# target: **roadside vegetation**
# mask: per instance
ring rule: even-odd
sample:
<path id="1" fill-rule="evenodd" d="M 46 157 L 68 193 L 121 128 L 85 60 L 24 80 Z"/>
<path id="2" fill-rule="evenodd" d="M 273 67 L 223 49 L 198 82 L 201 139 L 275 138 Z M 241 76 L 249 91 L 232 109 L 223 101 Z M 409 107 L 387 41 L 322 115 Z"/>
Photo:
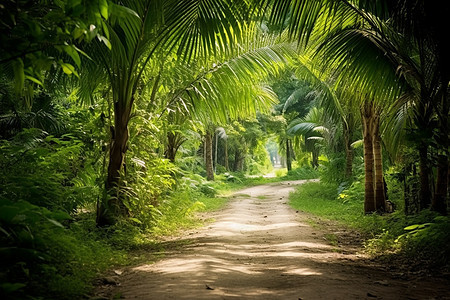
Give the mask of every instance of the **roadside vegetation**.
<path id="1" fill-rule="evenodd" d="M 406 214 L 401 209 L 388 214 L 373 214 L 367 215 L 362 212 L 363 202 L 363 190 L 362 183 L 355 180 L 349 188 L 345 188 L 334 183 L 318 182 L 312 182 L 301 185 L 290 195 L 290 205 L 294 208 L 318 217 L 322 220 L 329 220 L 335 222 L 340 226 L 360 234 L 364 253 L 398 267 L 416 272 L 419 271 L 431 273 L 436 272 L 447 272 L 450 265 L 450 237 L 448 233 L 450 228 L 450 218 L 429 210 L 424 210 L 417 214 Z M 400 207 L 402 199 L 398 198 L 391 200 Z"/>

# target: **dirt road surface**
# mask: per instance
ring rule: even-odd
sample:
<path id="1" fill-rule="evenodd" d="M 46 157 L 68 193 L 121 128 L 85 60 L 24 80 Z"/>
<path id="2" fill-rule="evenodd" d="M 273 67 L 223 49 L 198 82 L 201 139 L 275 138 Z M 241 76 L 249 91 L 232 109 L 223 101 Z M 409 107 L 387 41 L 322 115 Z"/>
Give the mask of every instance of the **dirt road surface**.
<path id="1" fill-rule="evenodd" d="M 330 237 L 342 234 L 337 228 L 310 226 L 310 217 L 300 211 L 293 210 L 288 204 L 288 196 L 296 184 L 301 184 L 305 181 L 293 181 L 257 186 L 245 189 L 234 195 L 227 207 L 213 215 L 215 221 L 204 228 L 188 233 L 182 238 L 183 246 L 167 250 L 163 259 L 151 264 L 146 264 L 128 268 L 120 275 L 116 286 L 102 287 L 100 294 L 128 299 L 293 299 L 450 299 L 450 290 L 444 279 L 436 279 L 430 278 L 410 279 L 370 262 L 363 254 L 357 254 L 362 250 L 349 244 L 339 244 Z"/>

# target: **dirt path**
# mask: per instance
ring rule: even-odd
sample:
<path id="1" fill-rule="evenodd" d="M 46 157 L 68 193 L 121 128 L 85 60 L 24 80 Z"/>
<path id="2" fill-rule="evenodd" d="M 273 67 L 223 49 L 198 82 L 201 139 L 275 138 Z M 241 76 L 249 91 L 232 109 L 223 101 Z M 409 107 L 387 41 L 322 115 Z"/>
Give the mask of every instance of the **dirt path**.
<path id="1" fill-rule="evenodd" d="M 207 227 L 189 235 L 184 246 L 167 252 L 164 258 L 153 264 L 137 266 L 126 270 L 119 278 L 120 285 L 109 288 L 108 295 L 119 295 L 126 299 L 325 299 L 450 299 L 449 288 L 445 286 L 443 280 L 437 281 L 432 279 L 408 281 L 367 263 L 362 255 L 356 255 L 356 249 L 348 246 L 340 247 L 327 241 L 329 231 L 310 227 L 307 216 L 290 208 L 287 203 L 289 194 L 295 184 L 300 184 L 305 181 L 293 181 L 252 187 L 242 190 L 234 198 L 227 207 L 213 217 L 217 220 Z"/>

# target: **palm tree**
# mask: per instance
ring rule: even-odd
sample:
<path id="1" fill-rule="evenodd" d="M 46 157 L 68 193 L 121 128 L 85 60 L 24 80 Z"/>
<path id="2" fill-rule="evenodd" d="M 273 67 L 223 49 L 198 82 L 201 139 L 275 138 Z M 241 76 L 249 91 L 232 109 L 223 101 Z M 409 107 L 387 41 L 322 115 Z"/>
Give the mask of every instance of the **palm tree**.
<path id="1" fill-rule="evenodd" d="M 109 163 L 106 183 L 107 197 L 99 202 L 97 216 L 98 225 L 106 225 L 114 223 L 117 216 L 127 214 L 126 209 L 121 201 L 120 184 L 121 173 L 125 171 L 125 157 L 129 137 L 128 126 L 131 116 L 134 102 L 138 96 L 139 89 L 144 71 L 151 61 L 155 59 L 154 54 L 161 49 L 176 49 L 179 56 L 189 60 L 201 54 L 210 54 L 216 52 L 216 45 L 223 45 L 220 52 L 228 52 L 225 41 L 229 44 L 234 44 L 241 33 L 239 22 L 245 13 L 246 9 L 243 5 L 236 5 L 231 1 L 224 0 L 205 3 L 197 0 L 173 1 L 127 1 L 120 1 L 121 5 L 112 3 L 109 8 L 110 15 L 105 27 L 109 40 L 103 40 L 90 45 L 86 50 L 95 63 L 91 64 L 92 70 L 86 70 L 84 74 L 98 76 L 100 69 L 107 79 L 111 87 L 114 115 L 114 121 L 111 130 L 111 140 L 109 150 Z M 85 89 L 88 98 L 91 90 Z M 88 87 L 96 87 L 91 83 Z"/>
<path id="2" fill-rule="evenodd" d="M 219 138 L 223 140 L 225 144 L 224 147 L 224 166 L 227 171 L 229 170 L 228 159 L 228 150 L 227 141 L 228 137 L 226 131 L 223 127 L 217 127 L 215 130 L 215 151 L 214 160 L 215 158 L 214 166 L 214 170 L 215 174 L 217 172 L 218 156 L 218 148 Z"/>
<path id="3" fill-rule="evenodd" d="M 311 163 L 312 167 L 317 169 L 319 165 L 319 149 L 317 143 L 324 139 L 323 134 L 324 131 L 328 131 L 327 127 L 322 126 L 324 117 L 323 116 L 323 110 L 316 107 L 313 107 L 308 113 L 307 115 L 301 118 L 297 118 L 291 121 L 287 128 L 287 133 L 290 135 L 302 135 L 303 137 L 305 150 L 311 153 L 312 157 Z"/>
<path id="4" fill-rule="evenodd" d="M 447 56 L 448 46 L 443 39 L 445 26 L 443 12 L 448 11 L 449 7 L 447 3 L 441 6 L 432 5 L 420 0 L 416 1 L 343 1 L 327 1 L 319 5 L 313 1 L 279 1 L 275 6 L 273 19 L 280 21 L 290 14 L 289 6 L 296 13 L 291 15 L 290 33 L 304 43 L 309 41 L 314 28 L 320 28 L 319 33 L 329 32 L 334 42 L 328 38 L 322 46 L 329 49 L 328 53 L 335 52 L 345 56 L 345 52 L 354 55 L 355 48 L 350 45 L 364 41 L 379 49 L 378 55 L 373 56 L 373 51 L 359 57 L 361 61 L 358 67 L 340 66 L 341 71 L 348 73 L 357 84 L 351 84 L 363 92 L 367 87 L 376 86 L 385 92 L 403 91 L 397 88 L 388 88 L 389 84 L 388 77 L 378 76 L 378 78 L 368 76 L 371 59 L 385 57 L 392 65 L 392 69 L 397 70 L 401 79 L 406 81 L 410 90 L 414 91 L 415 97 L 409 101 L 409 107 L 415 110 L 415 123 L 418 130 L 425 130 L 433 127 L 431 121 L 434 115 L 438 120 L 437 134 L 439 155 L 436 188 L 432 208 L 444 213 L 448 184 L 448 106 L 449 60 Z M 426 206 L 426 200 L 431 198 L 428 172 L 427 143 L 419 142 L 421 185 L 421 203 Z M 380 99 L 388 97 L 375 97 Z"/>
<path id="5" fill-rule="evenodd" d="M 185 111 L 192 113 L 197 118 L 202 115 L 208 115 L 209 119 L 223 119 L 225 115 L 232 116 L 267 105 L 263 97 L 253 97 L 243 83 L 237 91 L 243 92 L 238 98 L 228 83 L 234 84 L 239 80 L 247 83 L 254 79 L 253 70 L 257 69 L 259 74 L 264 68 L 275 69 L 283 60 L 276 48 L 261 47 L 265 41 L 275 41 L 270 37 L 257 44 L 251 44 L 252 40 L 248 40 L 248 46 L 244 43 L 239 47 L 235 46 L 241 40 L 247 42 L 248 35 L 244 35 L 243 31 L 254 32 L 256 26 L 244 23 L 246 16 L 255 11 L 244 2 L 225 0 L 206 2 L 198 0 L 168 1 L 133 1 L 129 0 L 110 5 L 110 15 L 105 27 L 109 40 L 103 39 L 89 46 L 86 50 L 94 62 L 80 75 L 85 76 L 79 95 L 89 99 L 96 82 L 105 77 L 111 88 L 114 116 L 114 121 L 111 127 L 111 140 L 109 150 L 109 163 L 106 184 L 107 195 L 98 205 L 97 222 L 100 226 L 114 223 L 117 216 L 126 215 L 127 211 L 121 200 L 120 182 L 121 176 L 126 171 L 125 158 L 129 136 L 128 125 L 131 118 L 134 104 L 143 89 L 144 83 L 143 79 L 149 67 L 155 65 L 154 60 L 165 60 L 175 52 L 177 61 L 187 64 L 201 57 L 206 66 L 186 83 L 169 92 L 168 103 L 187 103 Z M 154 100 L 161 77 L 159 72 L 152 80 L 153 89 L 150 98 Z M 212 56 L 218 59 L 225 58 L 223 63 L 213 63 Z M 230 102 L 242 104 L 240 108 L 230 106 Z M 219 95 L 223 98 L 218 97 L 219 91 L 228 91 Z M 243 101 L 243 96 L 252 103 Z"/>

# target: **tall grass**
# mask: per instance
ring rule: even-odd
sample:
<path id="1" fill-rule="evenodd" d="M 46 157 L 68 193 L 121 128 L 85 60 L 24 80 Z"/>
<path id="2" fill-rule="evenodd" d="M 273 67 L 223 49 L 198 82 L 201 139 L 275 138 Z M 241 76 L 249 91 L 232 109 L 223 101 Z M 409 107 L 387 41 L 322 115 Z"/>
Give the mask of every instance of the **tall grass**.
<path id="1" fill-rule="evenodd" d="M 362 184 L 357 182 L 346 190 L 341 190 L 338 185 L 315 182 L 311 182 L 298 186 L 295 192 L 290 195 L 290 204 L 293 208 L 305 211 L 325 219 L 336 221 L 342 225 L 356 230 L 362 233 L 365 238 L 364 245 L 366 252 L 374 256 L 387 255 L 399 255 L 409 258 L 413 258 L 417 261 L 426 262 L 428 266 L 438 267 L 449 266 L 450 262 L 450 218 L 438 215 L 426 209 L 417 215 L 406 215 L 401 211 L 397 211 L 391 214 L 381 215 L 375 214 L 367 215 L 363 214 L 363 201 Z"/>

